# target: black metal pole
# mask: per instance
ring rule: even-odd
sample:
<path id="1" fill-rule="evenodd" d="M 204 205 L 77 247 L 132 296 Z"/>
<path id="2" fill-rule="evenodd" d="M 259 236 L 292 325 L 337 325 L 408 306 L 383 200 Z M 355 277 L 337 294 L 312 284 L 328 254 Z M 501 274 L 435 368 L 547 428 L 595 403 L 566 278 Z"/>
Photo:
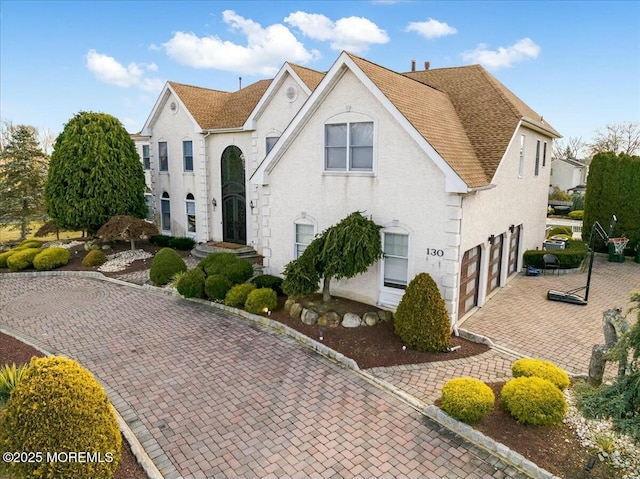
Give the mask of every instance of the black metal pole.
<path id="1" fill-rule="evenodd" d="M 595 236 L 597 225 L 595 222 L 592 228 L 590 240 L 590 247 L 591 253 L 588 271 L 588 274 L 586 287 L 585 294 L 584 298 L 585 302 L 588 301 L 591 277 L 594 258 L 595 252 Z"/>

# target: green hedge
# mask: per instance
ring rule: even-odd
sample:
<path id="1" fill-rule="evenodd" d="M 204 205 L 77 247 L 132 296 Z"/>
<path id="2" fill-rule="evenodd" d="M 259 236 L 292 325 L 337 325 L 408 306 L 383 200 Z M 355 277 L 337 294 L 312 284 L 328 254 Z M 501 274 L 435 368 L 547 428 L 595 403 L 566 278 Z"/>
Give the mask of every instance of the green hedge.
<path id="1" fill-rule="evenodd" d="M 547 254 L 552 254 L 557 257 L 561 269 L 570 269 L 580 267 L 588 253 L 588 248 L 586 244 L 578 240 L 569 240 L 565 250 L 529 250 L 525 251 L 523 258 L 525 266 L 530 266 L 543 269 L 544 265 L 543 255 Z"/>

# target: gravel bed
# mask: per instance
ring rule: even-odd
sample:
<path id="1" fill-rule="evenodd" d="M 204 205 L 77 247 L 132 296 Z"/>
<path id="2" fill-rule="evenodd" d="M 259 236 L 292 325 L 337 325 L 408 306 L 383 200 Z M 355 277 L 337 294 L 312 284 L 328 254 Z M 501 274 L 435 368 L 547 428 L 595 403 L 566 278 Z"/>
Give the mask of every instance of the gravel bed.
<path id="1" fill-rule="evenodd" d="M 43 248 L 56 247 L 60 247 L 68 249 L 74 248 L 73 247 L 85 244 L 84 242 L 78 241 L 74 241 L 68 242 L 64 240 L 58 240 L 54 241 L 48 242 L 43 245 Z"/>
<path id="2" fill-rule="evenodd" d="M 134 261 L 152 258 L 154 255 L 143 250 L 139 249 L 137 250 L 129 250 L 117 253 L 107 256 L 108 261 L 99 267 L 97 271 L 104 272 L 115 272 L 123 270 Z"/>

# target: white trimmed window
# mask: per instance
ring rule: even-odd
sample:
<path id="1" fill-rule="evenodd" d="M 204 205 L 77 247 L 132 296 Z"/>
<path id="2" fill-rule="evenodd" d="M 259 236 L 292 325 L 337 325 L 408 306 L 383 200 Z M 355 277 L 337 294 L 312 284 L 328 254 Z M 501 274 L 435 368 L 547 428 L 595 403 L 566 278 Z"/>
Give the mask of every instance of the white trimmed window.
<path id="1" fill-rule="evenodd" d="M 546 165 L 547 146 L 547 142 L 544 142 L 543 149 L 543 157 L 542 166 L 545 167 Z"/>
<path id="2" fill-rule="evenodd" d="M 540 161 L 540 148 L 541 144 L 540 140 L 537 140 L 536 149 L 535 165 L 534 176 L 538 176 L 539 175 Z"/>
<path id="3" fill-rule="evenodd" d="M 147 207 L 147 212 L 146 219 L 149 221 L 153 221 L 154 215 L 154 211 L 153 198 L 152 194 L 148 193 L 145 193 L 145 199 Z"/>
<path id="4" fill-rule="evenodd" d="M 158 149 L 159 167 L 159 171 L 164 172 L 168 172 L 168 147 L 166 141 L 161 141 L 163 142 L 158 142 Z"/>
<path id="5" fill-rule="evenodd" d="M 294 255 L 294 259 L 298 259 L 302 254 L 309 244 L 313 241 L 315 234 L 315 225 L 309 223 L 295 222 L 295 236 Z"/>
<path id="6" fill-rule="evenodd" d="M 406 289 L 408 282 L 408 242 L 409 236 L 405 234 L 383 232 L 383 249 L 384 253 L 383 268 L 383 283 L 385 287 L 400 289 Z"/>
<path id="7" fill-rule="evenodd" d="M 168 192 L 163 192 L 161 200 L 161 229 L 166 232 L 171 230 L 171 225 L 170 202 L 170 198 Z"/>
<path id="8" fill-rule="evenodd" d="M 150 149 L 149 145 L 143 145 L 142 147 L 142 151 L 143 169 L 146 170 L 150 170 Z"/>
<path id="9" fill-rule="evenodd" d="M 325 171 L 373 171 L 373 122 L 360 122 L 356 123 L 325 124 Z"/>
<path id="10" fill-rule="evenodd" d="M 193 141 L 183 141 L 183 164 L 185 172 L 193 172 Z"/>
<path id="11" fill-rule="evenodd" d="M 195 200 L 193 194 L 187 194 L 185 203 L 186 205 L 187 230 L 188 233 L 196 233 L 196 213 Z"/>
<path id="12" fill-rule="evenodd" d="M 268 154 L 272 149 L 275 145 L 279 138 L 280 137 L 266 137 L 266 154 Z"/>
<path id="13" fill-rule="evenodd" d="M 519 160 L 519 176 L 520 178 L 524 177 L 524 173 L 525 153 L 525 143 L 526 137 L 525 135 L 521 135 L 520 141 Z"/>

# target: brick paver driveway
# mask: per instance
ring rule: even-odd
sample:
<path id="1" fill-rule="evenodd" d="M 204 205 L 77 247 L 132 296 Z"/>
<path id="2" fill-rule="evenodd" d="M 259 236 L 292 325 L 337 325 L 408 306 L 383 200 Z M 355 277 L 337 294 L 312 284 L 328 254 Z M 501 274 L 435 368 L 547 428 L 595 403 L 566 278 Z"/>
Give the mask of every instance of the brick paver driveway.
<path id="1" fill-rule="evenodd" d="M 201 305 L 110 282 L 74 277 L 51 277 L 29 278 L 5 275 L 0 278 L 0 326 L 8 326 L 82 362 L 128 404 L 133 414 L 125 414 L 153 460 L 167 478 L 280 477 L 370 477 L 485 478 L 524 477 L 479 449 L 443 431 L 402 402 L 374 386 L 352 371 L 346 370 L 284 338 Z"/>

